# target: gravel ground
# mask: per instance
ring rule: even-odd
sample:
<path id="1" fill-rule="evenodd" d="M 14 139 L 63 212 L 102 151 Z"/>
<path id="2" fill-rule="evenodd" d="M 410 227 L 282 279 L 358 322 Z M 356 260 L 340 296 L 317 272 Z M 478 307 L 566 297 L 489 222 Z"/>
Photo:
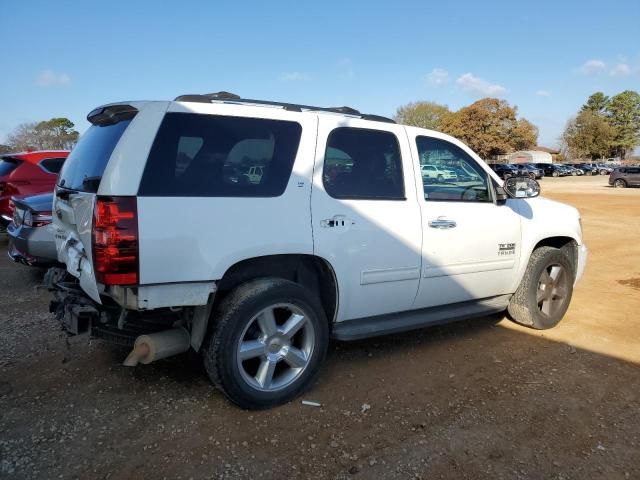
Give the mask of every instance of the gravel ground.
<path id="1" fill-rule="evenodd" d="M 196 354 L 189 354 L 131 369 L 119 365 L 127 352 L 83 337 L 67 338 L 47 312 L 49 293 L 36 288 L 43 273 L 0 258 L 0 478 L 124 478 L 412 478 L 527 479 L 640 478 L 640 339 L 637 333 L 640 327 L 640 189 L 619 191 L 605 188 L 606 177 L 543 179 L 543 192 L 581 208 L 591 260 L 565 320 L 553 330 L 538 333 L 515 325 L 498 316 L 360 342 L 333 344 L 320 381 L 303 398 L 321 403 L 321 407 L 306 406 L 297 401 L 269 411 L 247 412 L 232 406 L 210 384 Z"/>

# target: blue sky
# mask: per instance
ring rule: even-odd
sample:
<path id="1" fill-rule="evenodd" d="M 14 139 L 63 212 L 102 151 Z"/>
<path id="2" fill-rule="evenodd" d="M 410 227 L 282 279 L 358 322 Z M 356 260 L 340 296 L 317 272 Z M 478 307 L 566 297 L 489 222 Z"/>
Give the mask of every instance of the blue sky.
<path id="1" fill-rule="evenodd" d="M 57 2 L 0 0 L 0 141 L 21 122 L 43 120 L 56 116 L 68 116 L 82 132 L 88 125 L 84 116 L 96 106 L 112 101 L 138 99 L 171 99 L 180 94 L 227 90 L 248 97 L 331 106 L 348 105 L 368 113 L 391 115 L 399 105 L 415 100 L 432 100 L 457 109 L 484 96 L 499 96 L 518 106 L 520 114 L 540 127 L 540 145 L 554 146 L 565 124 L 591 93 L 600 90 L 609 95 L 628 89 L 640 90 L 640 0 L 611 0 L 607 2 L 557 1 L 516 2 L 512 1 L 401 2 L 307 1 L 231 2 L 197 1 L 163 2 L 159 1 Z"/>

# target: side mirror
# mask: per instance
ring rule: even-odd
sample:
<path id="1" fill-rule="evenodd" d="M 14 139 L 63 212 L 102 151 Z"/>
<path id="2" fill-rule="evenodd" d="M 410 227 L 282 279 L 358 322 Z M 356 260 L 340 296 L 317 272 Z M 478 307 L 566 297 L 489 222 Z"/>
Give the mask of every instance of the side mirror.
<path id="1" fill-rule="evenodd" d="M 512 198 L 533 198 L 539 196 L 541 189 L 540 184 L 535 180 L 528 177 L 510 177 L 504 181 L 503 189 L 506 194 Z"/>

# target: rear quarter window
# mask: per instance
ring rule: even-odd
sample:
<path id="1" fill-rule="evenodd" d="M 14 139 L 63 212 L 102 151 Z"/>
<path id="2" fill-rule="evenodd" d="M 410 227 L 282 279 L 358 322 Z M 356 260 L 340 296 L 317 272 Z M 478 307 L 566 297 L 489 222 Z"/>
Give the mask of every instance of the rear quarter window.
<path id="1" fill-rule="evenodd" d="M 59 180 L 59 186 L 74 190 L 96 193 L 101 179 L 111 155 L 122 135 L 128 126 L 131 120 L 124 120 L 114 124 L 104 125 L 93 125 L 84 133 L 64 163 Z"/>
<path id="2" fill-rule="evenodd" d="M 41 161 L 40 165 L 46 172 L 54 174 L 58 174 L 61 170 L 66 159 L 67 158 L 49 158 Z"/>
<path id="3" fill-rule="evenodd" d="M 283 194 L 288 183 L 299 145 L 302 129 L 301 125 L 295 122 L 277 120 L 183 113 L 168 113 L 165 117 L 154 142 L 144 171 L 139 190 L 140 196 L 173 196 L 274 197 Z"/>

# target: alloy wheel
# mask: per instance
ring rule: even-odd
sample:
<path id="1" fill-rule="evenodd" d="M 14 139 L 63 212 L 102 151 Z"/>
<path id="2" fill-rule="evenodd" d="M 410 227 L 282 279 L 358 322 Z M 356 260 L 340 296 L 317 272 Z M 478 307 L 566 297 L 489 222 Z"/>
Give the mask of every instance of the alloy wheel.
<path id="1" fill-rule="evenodd" d="M 551 264 L 543 270 L 539 280 L 536 296 L 536 301 L 541 313 L 547 316 L 552 316 L 564 306 L 570 289 L 570 277 L 563 266 L 558 264 Z"/>
<path id="2" fill-rule="evenodd" d="M 315 346 L 315 331 L 309 316 L 298 306 L 288 303 L 283 303 L 270 306 L 262 310 L 249 321 L 238 341 L 236 359 L 239 370 L 244 381 L 256 390 L 272 392 L 282 390 L 299 378 L 309 365 Z"/>

